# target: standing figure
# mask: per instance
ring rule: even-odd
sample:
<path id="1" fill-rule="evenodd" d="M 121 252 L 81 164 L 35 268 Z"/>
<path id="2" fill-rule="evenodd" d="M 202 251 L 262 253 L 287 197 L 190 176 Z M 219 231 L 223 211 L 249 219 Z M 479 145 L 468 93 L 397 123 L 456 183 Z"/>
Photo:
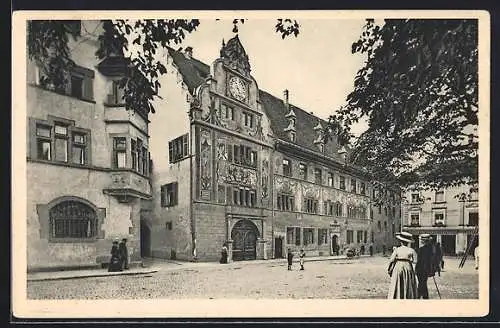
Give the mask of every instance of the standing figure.
<path id="1" fill-rule="evenodd" d="M 443 257 L 442 249 L 440 243 L 436 243 L 435 248 L 435 265 L 436 271 L 438 274 L 439 277 L 444 264 Z"/>
<path id="2" fill-rule="evenodd" d="M 228 252 L 227 243 L 224 243 L 222 247 L 221 253 L 221 257 L 220 262 L 222 264 L 227 264 L 228 262 Z"/>
<path id="3" fill-rule="evenodd" d="M 475 247 L 474 251 L 475 265 L 475 269 L 478 270 L 479 264 L 479 245 Z"/>
<path id="4" fill-rule="evenodd" d="M 109 262 L 108 271 L 109 272 L 115 272 L 122 271 L 120 256 L 118 243 L 117 239 L 113 241 L 111 251 L 111 257 Z"/>
<path id="5" fill-rule="evenodd" d="M 382 250 L 383 256 L 385 256 L 386 250 L 386 246 L 384 243 L 382 246 Z"/>
<path id="6" fill-rule="evenodd" d="M 402 244 L 394 250 L 390 258 L 388 272 L 391 277 L 391 280 L 388 295 L 388 299 L 417 299 L 417 285 L 415 273 L 412 265 L 417 262 L 417 254 L 414 249 L 410 247 L 410 246 L 413 241 L 411 233 L 406 232 L 396 233 L 396 237 Z"/>
<path id="7" fill-rule="evenodd" d="M 288 248 L 287 256 L 288 266 L 288 270 L 292 270 L 293 254 L 290 248 Z"/>
<path id="8" fill-rule="evenodd" d="M 123 238 L 119 245 L 119 251 L 121 259 L 121 266 L 123 270 L 127 270 L 129 269 L 128 262 L 128 250 L 126 245 L 127 239 L 125 238 Z"/>
<path id="9" fill-rule="evenodd" d="M 429 234 L 423 234 L 419 236 L 423 244 L 418 250 L 418 260 L 415 269 L 418 281 L 418 298 L 429 299 L 429 295 L 428 290 L 427 281 L 429 277 L 433 277 L 435 273 L 434 268 L 434 259 L 433 246 Z"/>
<path id="10" fill-rule="evenodd" d="M 370 256 L 373 256 L 373 244 L 370 244 L 369 248 L 369 252 Z"/>
<path id="11" fill-rule="evenodd" d="M 365 251 L 365 246 L 363 245 L 361 245 L 360 250 L 361 255 L 364 255 Z"/>
<path id="12" fill-rule="evenodd" d="M 299 258 L 300 266 L 301 266 L 300 270 L 304 270 L 304 263 L 305 253 L 303 249 L 301 249 L 299 254 Z"/>

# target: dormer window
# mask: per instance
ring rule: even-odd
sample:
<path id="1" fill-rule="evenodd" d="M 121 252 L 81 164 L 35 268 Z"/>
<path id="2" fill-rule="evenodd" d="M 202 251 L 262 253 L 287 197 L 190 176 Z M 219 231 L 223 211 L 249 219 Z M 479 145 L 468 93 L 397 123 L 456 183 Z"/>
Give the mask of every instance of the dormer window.
<path id="1" fill-rule="evenodd" d="M 320 120 L 318 123 L 314 128 L 317 134 L 315 141 L 314 139 L 314 144 L 316 144 L 321 152 L 323 153 L 324 151 L 324 130 Z"/>

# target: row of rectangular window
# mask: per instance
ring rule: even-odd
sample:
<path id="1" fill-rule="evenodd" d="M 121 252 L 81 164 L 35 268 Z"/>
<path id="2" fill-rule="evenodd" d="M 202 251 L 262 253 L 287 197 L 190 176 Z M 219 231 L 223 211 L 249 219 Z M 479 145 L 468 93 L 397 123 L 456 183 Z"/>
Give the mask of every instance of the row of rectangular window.
<path id="1" fill-rule="evenodd" d="M 277 206 L 278 210 L 285 211 L 295 211 L 295 197 L 290 195 L 284 194 L 278 194 L 277 197 Z M 332 216 L 343 216 L 343 207 L 342 203 L 338 202 L 333 202 L 329 200 L 324 202 L 324 214 Z M 362 206 L 348 206 L 347 211 L 347 218 L 353 218 L 364 219 L 367 217 L 366 208 Z M 304 198 L 303 208 L 303 212 L 317 214 L 319 211 L 318 200 L 311 198 Z"/>
<path id="2" fill-rule="evenodd" d="M 356 240 L 355 242 L 354 235 L 355 230 L 347 230 L 346 239 L 346 243 L 348 244 L 356 242 L 359 243 L 367 243 L 368 237 L 368 232 L 365 230 L 360 230 L 356 231 Z M 373 234 L 372 236 L 372 243 L 373 241 Z"/>
<path id="3" fill-rule="evenodd" d="M 81 165 L 86 165 L 89 163 L 88 146 L 89 133 L 79 130 L 75 131 L 74 127 L 60 123 L 54 123 L 53 125 L 37 123 L 36 126 L 35 136 L 36 134 L 36 158 L 44 160 L 70 163 Z"/>
<path id="4" fill-rule="evenodd" d="M 445 214 L 443 213 L 434 213 L 434 218 L 433 225 L 439 226 L 441 225 L 442 226 L 446 225 L 445 218 Z M 478 212 L 470 212 L 469 214 L 468 221 L 468 225 L 473 226 L 477 226 L 478 224 L 479 217 Z M 420 214 L 418 213 L 411 213 L 410 216 L 410 225 L 413 226 L 420 226 Z"/>
<path id="5" fill-rule="evenodd" d="M 286 241 L 287 245 L 306 246 L 315 244 L 319 245 L 323 245 L 328 244 L 328 229 L 322 228 L 318 228 L 317 239 L 315 239 L 315 228 L 307 227 L 302 228 L 300 227 L 287 227 Z"/>
<path id="6" fill-rule="evenodd" d="M 291 160 L 287 159 L 283 159 L 283 175 L 292 177 L 292 167 Z M 299 178 L 304 180 L 308 180 L 308 172 L 307 165 L 299 162 Z M 322 175 L 322 170 L 318 168 L 314 168 L 314 182 L 318 184 L 323 184 Z M 327 172 L 327 186 L 332 187 L 334 186 L 334 174 L 331 172 Z M 346 179 L 343 175 L 339 175 L 339 189 L 346 190 Z M 351 178 L 351 187 L 349 191 L 354 193 L 358 193 L 357 184 L 357 180 Z M 359 194 L 366 195 L 366 185 L 364 182 L 360 182 L 359 187 Z"/>
<path id="7" fill-rule="evenodd" d="M 219 118 L 229 120 L 235 120 L 235 112 L 234 107 L 228 105 L 223 103 L 222 102 L 219 108 L 218 113 Z M 245 127 L 253 128 L 255 124 L 254 121 L 255 121 L 254 116 L 253 114 L 245 111 L 243 111 L 242 114 L 242 122 Z"/>
<path id="8" fill-rule="evenodd" d="M 257 165 L 257 152 L 250 147 L 242 145 L 228 145 L 228 161 L 232 163 L 240 164 L 246 166 L 255 168 Z"/>
<path id="9" fill-rule="evenodd" d="M 138 139 L 131 139 L 130 142 L 131 142 L 130 153 L 132 162 L 131 163 L 131 168 L 136 171 L 147 176 L 151 170 L 151 162 L 149 159 L 149 153 L 147 149 L 144 145 L 142 139 L 136 138 Z M 127 159 L 128 148 L 127 143 L 127 137 L 113 137 L 113 168 L 128 168 Z"/>

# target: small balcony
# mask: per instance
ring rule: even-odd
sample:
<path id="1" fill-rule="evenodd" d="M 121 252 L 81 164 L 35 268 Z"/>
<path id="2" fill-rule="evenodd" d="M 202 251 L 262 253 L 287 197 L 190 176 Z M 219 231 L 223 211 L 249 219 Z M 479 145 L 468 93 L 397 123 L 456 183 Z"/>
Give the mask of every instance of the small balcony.
<path id="1" fill-rule="evenodd" d="M 136 198 L 145 199 L 151 199 L 152 193 L 150 182 L 148 178 L 132 170 L 115 170 L 110 173 L 110 181 L 107 187 L 102 191 L 106 194 L 114 196 L 121 202 L 128 202 Z"/>

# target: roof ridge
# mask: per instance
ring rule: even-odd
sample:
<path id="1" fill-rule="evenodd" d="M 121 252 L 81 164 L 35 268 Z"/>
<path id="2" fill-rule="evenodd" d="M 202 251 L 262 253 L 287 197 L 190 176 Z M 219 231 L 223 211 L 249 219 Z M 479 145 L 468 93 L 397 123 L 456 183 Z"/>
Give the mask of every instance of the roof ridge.
<path id="1" fill-rule="evenodd" d="M 288 104 L 291 106 L 292 106 L 297 109 L 308 115 L 320 120 L 325 123 L 328 123 L 328 121 L 318 116 L 307 111 L 306 110 L 291 103 Z M 278 100 L 283 101 L 282 99 L 274 95 L 267 91 L 260 89 L 259 90 L 259 91 L 264 92 Z"/>

